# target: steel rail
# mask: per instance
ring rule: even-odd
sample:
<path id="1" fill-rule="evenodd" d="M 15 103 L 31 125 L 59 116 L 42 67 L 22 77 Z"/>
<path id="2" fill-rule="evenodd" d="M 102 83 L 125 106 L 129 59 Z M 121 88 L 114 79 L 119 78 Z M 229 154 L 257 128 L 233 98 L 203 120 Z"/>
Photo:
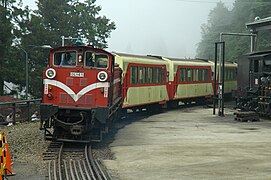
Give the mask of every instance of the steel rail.
<path id="1" fill-rule="evenodd" d="M 103 168 L 104 171 L 105 169 L 106 175 L 109 179 L 110 180 L 112 180 L 113 179 L 110 174 L 108 170 L 104 164 L 99 158 L 98 161 Z"/>
<path id="2" fill-rule="evenodd" d="M 89 173 L 88 172 L 87 167 L 85 161 L 83 161 L 83 166 L 86 173 L 88 179 L 91 179 L 91 177 Z"/>
<path id="3" fill-rule="evenodd" d="M 103 179 L 107 180 L 107 178 L 102 169 L 98 161 L 96 160 L 94 161 L 98 169 L 102 175 Z"/>
<path id="4" fill-rule="evenodd" d="M 87 180 L 89 179 L 94 180 L 111 180 L 112 178 L 108 172 L 108 171 L 104 165 L 99 159 L 97 160 L 93 157 L 91 146 L 86 144 L 82 150 L 82 147 L 78 148 L 78 146 L 65 146 L 63 142 L 60 146 L 56 147 L 54 143 L 52 146 L 52 151 L 48 152 L 55 152 L 55 159 L 49 160 L 48 167 L 48 172 L 49 180 Z"/>
<path id="5" fill-rule="evenodd" d="M 51 159 L 48 164 L 48 179 L 51 180 L 52 180 L 51 173 Z"/>
<path id="6" fill-rule="evenodd" d="M 75 180 L 75 177 L 72 166 L 72 159 L 70 159 L 69 162 L 70 172 L 72 180 Z"/>
<path id="7" fill-rule="evenodd" d="M 92 176 L 94 180 L 96 180 L 96 178 L 92 169 L 89 157 L 88 148 L 87 144 L 85 147 L 85 156 L 87 163 L 88 168 L 91 173 Z"/>
<path id="8" fill-rule="evenodd" d="M 67 166 L 67 162 L 68 161 L 64 160 L 63 161 L 65 172 L 66 180 L 69 180 L 69 178 Z"/>
<path id="9" fill-rule="evenodd" d="M 80 179 L 78 171 L 78 168 L 76 166 L 76 161 L 75 160 L 71 161 L 73 162 L 73 164 L 75 175 L 77 179 Z"/>
<path id="10" fill-rule="evenodd" d="M 80 164 L 84 161 L 77 160 L 77 162 L 81 176 L 83 180 L 86 180 L 85 175 L 85 174 L 82 168 L 82 164 Z"/>
<path id="11" fill-rule="evenodd" d="M 102 177 L 101 177 L 99 172 L 95 164 L 94 157 L 93 159 L 91 147 L 89 147 L 89 153 L 87 154 L 88 158 L 91 158 L 90 159 L 91 165 L 93 169 L 96 174 L 96 175 L 99 180 L 102 180 Z M 88 156 L 90 155 L 90 157 Z"/>
<path id="12" fill-rule="evenodd" d="M 53 167 L 54 171 L 54 179 L 57 180 L 57 171 L 56 160 L 53 160 L 53 164 L 54 168 Z"/>
<path id="13" fill-rule="evenodd" d="M 61 158 L 64 144 L 62 142 L 58 155 L 58 166 L 59 180 L 62 180 L 62 171 L 61 168 L 62 170 L 61 165 L 62 159 Z"/>

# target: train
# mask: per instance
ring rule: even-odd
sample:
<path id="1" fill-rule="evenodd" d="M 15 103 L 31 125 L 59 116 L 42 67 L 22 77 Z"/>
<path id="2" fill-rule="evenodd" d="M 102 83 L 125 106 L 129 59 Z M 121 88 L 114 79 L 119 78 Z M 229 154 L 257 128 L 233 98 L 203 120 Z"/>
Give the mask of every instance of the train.
<path id="1" fill-rule="evenodd" d="M 196 102 L 201 103 L 208 99 L 212 98 L 214 90 L 213 78 L 218 79 L 219 74 L 214 75 L 214 62 L 202 59 L 184 59 L 167 57 L 152 55 L 136 55 L 114 52 L 110 52 L 88 45 L 75 45 L 71 46 L 64 46 L 52 49 L 50 52 L 49 64 L 44 71 L 43 76 L 43 87 L 42 102 L 40 106 L 41 122 L 40 129 L 44 130 L 45 139 L 56 141 L 79 142 L 87 143 L 92 142 L 100 142 L 108 131 L 112 123 L 128 111 L 133 111 L 144 110 L 156 112 L 165 107 L 174 108 L 181 102 L 188 104 L 192 102 Z M 237 63 L 226 62 L 225 67 L 225 94 L 231 94 L 237 87 Z"/>

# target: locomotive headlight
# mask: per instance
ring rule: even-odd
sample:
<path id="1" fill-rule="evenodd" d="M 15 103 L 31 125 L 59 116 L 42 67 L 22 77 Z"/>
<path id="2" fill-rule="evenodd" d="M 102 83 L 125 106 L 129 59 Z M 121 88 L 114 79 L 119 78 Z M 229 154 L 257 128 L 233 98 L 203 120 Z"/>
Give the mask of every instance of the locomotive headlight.
<path id="1" fill-rule="evenodd" d="M 104 71 L 102 71 L 98 73 L 97 77 L 99 81 L 103 82 L 107 80 L 108 76 L 106 72 Z"/>
<path id="2" fill-rule="evenodd" d="M 52 79 L 56 76 L 56 71 L 54 69 L 50 68 L 46 70 L 46 74 L 45 72 L 47 78 Z"/>

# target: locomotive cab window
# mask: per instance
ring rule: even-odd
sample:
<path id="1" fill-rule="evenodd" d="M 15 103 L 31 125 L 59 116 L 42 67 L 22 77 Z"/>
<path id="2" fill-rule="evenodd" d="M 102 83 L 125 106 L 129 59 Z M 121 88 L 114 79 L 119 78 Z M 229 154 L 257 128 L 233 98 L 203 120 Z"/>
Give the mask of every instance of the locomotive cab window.
<path id="1" fill-rule="evenodd" d="M 54 53 L 54 57 L 53 64 L 56 66 L 68 66 L 66 67 L 72 66 L 76 66 L 76 51 L 61 51 L 63 52 L 58 52 Z"/>
<path id="2" fill-rule="evenodd" d="M 104 54 L 91 52 L 86 52 L 85 59 L 85 66 L 89 67 L 100 68 L 106 69 L 108 66 L 108 56 Z"/>

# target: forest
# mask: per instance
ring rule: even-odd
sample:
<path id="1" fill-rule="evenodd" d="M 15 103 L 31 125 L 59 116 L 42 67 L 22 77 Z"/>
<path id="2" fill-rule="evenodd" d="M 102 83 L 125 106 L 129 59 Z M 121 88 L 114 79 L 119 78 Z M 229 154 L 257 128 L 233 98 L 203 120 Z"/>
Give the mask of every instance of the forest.
<path id="1" fill-rule="evenodd" d="M 100 16 L 101 7 L 96 5 L 94 0 L 86 0 L 82 2 L 77 0 L 40 0 L 36 1 L 37 5 L 37 10 L 31 10 L 28 6 L 24 6 L 21 0 L 1 0 L 0 3 L 0 86 L 0 95 L 4 94 L 3 88 L 5 83 L 3 82 L 16 84 L 18 88 L 12 89 L 11 94 L 24 91 L 26 84 L 25 65 L 27 61 L 29 67 L 28 71 L 29 77 L 29 93 L 34 98 L 40 97 L 42 84 L 42 72 L 48 63 L 48 59 L 49 49 L 41 48 L 45 45 L 55 47 L 61 46 L 61 36 L 67 36 L 84 38 L 89 40 L 95 47 L 106 48 L 107 46 L 107 40 L 110 36 L 111 32 L 116 29 L 116 24 L 105 16 Z M 26 57 L 25 60 L 21 57 Z"/>
<path id="2" fill-rule="evenodd" d="M 201 39 L 198 44 L 197 51 L 197 57 L 213 60 L 215 53 L 215 42 L 219 42 L 220 34 L 221 32 L 234 33 L 250 33 L 244 24 L 254 22 L 256 17 L 260 19 L 266 18 L 271 16 L 271 4 L 270 0 L 236 0 L 233 5 L 232 9 L 227 8 L 224 3 L 220 2 L 216 4 L 216 7 L 210 11 L 207 23 L 203 24 L 201 27 Z M 227 61 L 237 62 L 238 57 L 242 55 L 250 52 L 250 38 L 248 37 L 226 36 L 222 38 L 225 43 L 225 57 Z M 271 41 L 268 40 L 271 38 L 271 33 L 267 31 L 259 32 L 257 39 L 258 43 L 257 44 L 256 50 L 265 50 L 271 48 Z"/>
<path id="3" fill-rule="evenodd" d="M 90 0 L 81 1 L 77 0 L 36 0 L 37 10 L 31 10 L 28 6 L 24 6 L 21 0 L 0 0 L 0 95 L 4 94 L 4 82 L 15 84 L 16 88 L 11 91 L 10 95 L 20 92 L 24 92 L 26 85 L 25 64 L 28 63 L 29 85 L 29 93 L 34 98 L 40 97 L 42 84 L 42 71 L 47 66 L 49 49 L 40 48 L 43 45 L 51 45 L 53 48 L 61 45 L 61 36 L 65 36 L 80 37 L 88 39 L 94 46 L 102 48 L 107 48 L 107 40 L 110 36 L 111 32 L 116 29 L 116 24 L 108 18 L 100 15 L 101 7 L 96 5 L 96 0 Z M 201 25 L 201 38 L 198 43 L 196 57 L 213 60 L 215 43 L 219 41 L 219 35 L 221 32 L 242 33 L 249 33 L 245 26 L 246 23 L 254 21 L 256 17 L 265 18 L 271 16 L 271 2 L 268 0 L 236 0 L 233 5 L 229 8 L 221 1 L 216 4 L 215 8 L 210 11 L 207 22 Z M 234 37 L 228 36 L 224 38 L 226 45 L 226 60 L 236 62 L 240 56 L 249 52 L 250 48 L 250 38 L 246 37 Z M 257 50 L 261 50 L 270 49 L 270 42 L 271 34 L 268 32 L 260 32 L 258 36 Z M 23 58 L 27 55 L 26 60 Z"/>

